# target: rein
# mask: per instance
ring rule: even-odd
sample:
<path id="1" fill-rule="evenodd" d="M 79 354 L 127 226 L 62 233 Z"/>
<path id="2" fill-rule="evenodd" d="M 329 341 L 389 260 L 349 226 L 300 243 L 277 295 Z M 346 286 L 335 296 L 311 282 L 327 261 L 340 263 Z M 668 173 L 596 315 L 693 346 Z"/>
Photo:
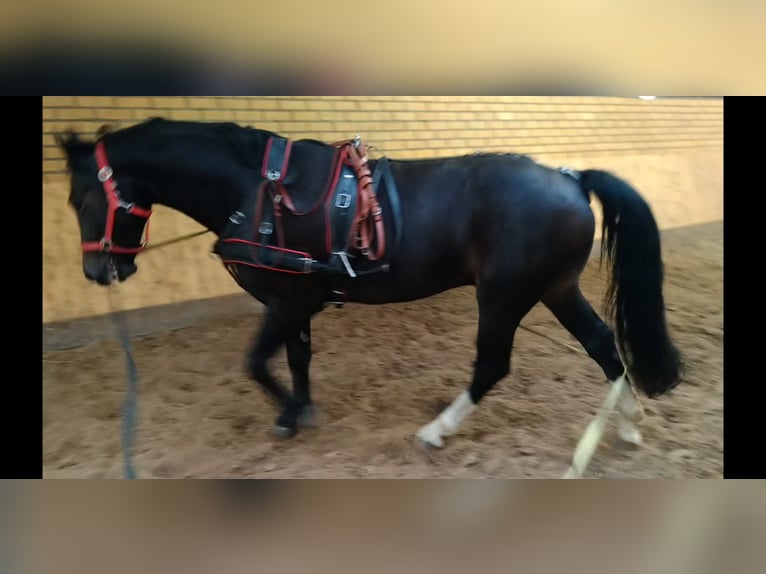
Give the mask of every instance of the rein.
<path id="1" fill-rule="evenodd" d="M 182 236 L 145 247 L 143 251 L 150 251 L 165 247 L 173 244 L 178 243 L 201 236 L 206 234 L 213 233 L 209 230 L 202 230 Z"/>

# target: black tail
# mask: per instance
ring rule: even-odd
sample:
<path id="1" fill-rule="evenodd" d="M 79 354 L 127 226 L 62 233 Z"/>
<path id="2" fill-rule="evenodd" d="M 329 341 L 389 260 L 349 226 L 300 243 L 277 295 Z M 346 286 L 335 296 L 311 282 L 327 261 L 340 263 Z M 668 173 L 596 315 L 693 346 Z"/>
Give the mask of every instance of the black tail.
<path id="1" fill-rule="evenodd" d="M 596 195 L 603 207 L 604 216 L 603 220 L 602 255 L 611 266 L 611 276 L 607 293 L 610 312 L 615 322 L 618 342 L 632 379 L 649 397 L 658 397 L 678 385 L 681 374 L 680 354 L 670 339 L 666 322 L 663 288 L 664 275 L 659 232 L 654 216 L 644 199 L 626 182 L 607 172 L 591 170 L 581 172 L 581 186 L 586 193 L 591 191 Z"/>

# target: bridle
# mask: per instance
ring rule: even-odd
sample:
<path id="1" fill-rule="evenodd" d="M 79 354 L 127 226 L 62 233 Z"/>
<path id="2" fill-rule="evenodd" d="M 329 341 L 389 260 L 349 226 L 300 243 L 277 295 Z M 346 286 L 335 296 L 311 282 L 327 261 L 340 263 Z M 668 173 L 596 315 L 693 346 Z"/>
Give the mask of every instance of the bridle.
<path id="1" fill-rule="evenodd" d="M 108 206 L 104 235 L 100 241 L 82 242 L 82 252 L 103 252 L 113 254 L 138 254 L 147 248 L 149 236 L 149 220 L 153 211 L 136 206 L 133 202 L 128 203 L 123 200 L 118 189 L 113 170 L 108 161 L 103 140 L 96 143 L 95 156 L 98 168 L 97 176 L 102 185 L 105 192 Z M 113 237 L 117 209 L 123 209 L 130 215 L 146 219 L 144 234 L 145 238 L 139 247 L 127 247 L 114 244 Z"/>

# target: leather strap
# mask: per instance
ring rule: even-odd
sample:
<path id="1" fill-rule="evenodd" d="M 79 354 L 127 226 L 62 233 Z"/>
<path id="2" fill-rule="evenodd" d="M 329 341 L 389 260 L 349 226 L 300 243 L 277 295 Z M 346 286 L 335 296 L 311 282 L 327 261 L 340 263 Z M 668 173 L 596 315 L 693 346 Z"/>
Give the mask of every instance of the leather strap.
<path id="1" fill-rule="evenodd" d="M 348 160 L 357 173 L 361 204 L 357 214 L 354 228 L 358 230 L 360 241 L 359 247 L 369 260 L 376 261 L 382 258 L 385 253 L 385 229 L 381 209 L 374 191 L 372 174 L 369 168 L 366 147 L 360 143 L 358 147 L 354 145 L 348 145 Z M 373 239 L 375 239 L 376 246 L 374 252 L 372 248 Z"/>

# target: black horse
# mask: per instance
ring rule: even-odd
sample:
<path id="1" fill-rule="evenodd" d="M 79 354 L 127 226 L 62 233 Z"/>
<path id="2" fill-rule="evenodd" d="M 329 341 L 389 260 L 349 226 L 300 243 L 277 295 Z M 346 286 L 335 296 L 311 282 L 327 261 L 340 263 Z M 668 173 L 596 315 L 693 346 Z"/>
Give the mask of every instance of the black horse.
<path id="1" fill-rule="evenodd" d="M 162 204 L 188 215 L 219 237 L 239 241 L 230 230 L 258 212 L 252 242 L 241 241 L 239 255 L 230 255 L 227 267 L 241 287 L 267 307 L 266 318 L 248 356 L 248 372 L 280 407 L 275 430 L 290 437 L 313 411 L 309 380 L 311 318 L 341 293 L 348 301 L 369 305 L 419 300 L 456 287 L 475 285 L 480 315 L 473 379 L 467 391 L 417 435 L 421 441 L 439 448 L 497 382 L 509 374 L 514 335 L 524 316 L 541 300 L 598 364 L 612 384 L 628 376 L 649 397 L 659 397 L 676 386 L 680 378 L 680 356 L 669 336 L 665 315 L 660 235 L 650 207 L 628 183 L 605 171 L 552 169 L 518 154 L 482 154 L 433 160 L 367 160 L 358 141 L 341 146 L 306 140 L 288 142 L 271 132 L 225 123 L 179 122 L 155 118 L 125 129 L 100 134 L 94 142 L 83 141 L 72 131 L 58 137 L 71 173 L 70 205 L 76 210 L 83 243 L 83 270 L 86 277 L 106 286 L 115 278 L 122 282 L 137 271 L 135 260 L 152 204 Z M 617 338 L 582 295 L 578 282 L 594 245 L 595 219 L 590 207 L 590 191 L 600 200 L 604 211 L 602 253 L 611 268 L 608 300 Z M 342 255 L 324 247 L 334 207 L 363 199 L 361 190 L 374 176 L 377 189 L 367 184 L 368 199 L 378 202 L 363 215 Z M 621 437 L 638 445 L 642 438 L 634 424 L 641 410 L 628 384 L 619 402 Z M 291 393 L 271 375 L 266 363 L 285 344 L 294 387 Z M 333 193 L 341 175 L 360 185 L 333 204 L 325 198 Z M 360 247 L 361 228 L 374 220 L 384 222 L 365 247 Z M 339 152 L 357 149 L 357 163 L 339 160 Z M 295 216 L 326 205 L 327 217 Z M 274 226 L 285 224 L 279 246 L 272 242 Z M 339 170 L 354 165 L 352 175 Z M 288 189 L 294 205 L 287 205 Z"/>

